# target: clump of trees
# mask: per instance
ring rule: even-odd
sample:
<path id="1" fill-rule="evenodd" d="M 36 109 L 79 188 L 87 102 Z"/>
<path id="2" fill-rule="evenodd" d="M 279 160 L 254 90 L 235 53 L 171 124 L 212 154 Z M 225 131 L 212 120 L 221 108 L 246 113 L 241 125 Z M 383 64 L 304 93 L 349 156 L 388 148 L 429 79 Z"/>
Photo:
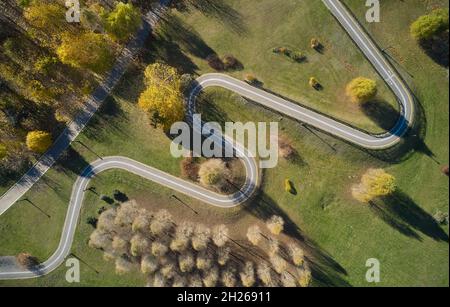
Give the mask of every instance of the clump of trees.
<path id="1" fill-rule="evenodd" d="M 52 137 L 50 133 L 49 132 L 41 131 L 32 131 L 27 134 L 26 141 L 27 148 L 32 151 L 36 153 L 42 154 L 46 152 L 50 147 L 52 144 Z"/>
<path id="2" fill-rule="evenodd" d="M 395 177 L 388 173 L 382 169 L 370 169 L 363 175 L 360 183 L 352 187 L 352 194 L 355 199 L 364 203 L 368 203 L 375 199 L 375 198 L 388 196 L 393 194 L 397 190 L 396 181 Z"/>
<path id="3" fill-rule="evenodd" d="M 149 286 L 160 287 L 168 286 L 177 287 L 185 286 L 196 287 L 214 287 L 219 286 L 230 287 L 241 286 L 250 287 L 263 285 L 268 286 L 275 286 L 281 284 L 287 286 L 297 286 L 297 280 L 303 280 L 305 274 L 299 275 L 296 270 L 308 271 L 307 266 L 302 253 L 299 246 L 292 246 L 292 259 L 280 252 L 286 248 L 275 238 L 271 239 L 280 248 L 274 248 L 271 257 L 267 256 L 268 261 L 259 261 L 257 265 L 249 252 L 247 257 L 236 251 L 240 247 L 229 239 L 229 229 L 224 225 L 216 225 L 211 229 L 204 225 L 194 225 L 189 222 L 177 223 L 167 210 L 162 210 L 153 213 L 141 208 L 135 201 L 129 201 L 102 212 L 98 218 L 97 227 L 90 236 L 89 247 L 103 251 L 104 259 L 113 263 L 117 274 L 121 275 L 139 271 L 147 277 Z M 259 245 L 263 237 L 258 227 L 253 226 L 253 232 L 258 232 L 261 236 L 254 245 Z"/>
<path id="4" fill-rule="evenodd" d="M 231 177 L 231 173 L 229 169 L 224 161 L 220 159 L 210 159 L 205 162 L 201 164 L 198 174 L 199 176 L 200 183 L 205 186 L 215 188 L 221 190 L 225 188 L 228 182 L 227 182 Z"/>
<path id="5" fill-rule="evenodd" d="M 162 63 L 156 63 L 148 66 L 145 71 L 145 79 L 146 89 L 141 95 L 138 102 L 140 108 L 149 114 L 152 124 L 156 127 L 160 127 L 165 131 L 169 131 L 171 126 L 176 122 L 182 121 L 185 115 L 184 108 L 183 94 L 181 88 L 181 77 L 175 68 Z"/>
<path id="6" fill-rule="evenodd" d="M 436 9 L 429 14 L 419 17 L 416 21 L 412 23 L 410 30 L 412 36 L 416 39 L 420 41 L 432 39 L 433 37 L 442 33 L 449 30 L 449 11 L 446 9 Z"/>
<path id="7" fill-rule="evenodd" d="M 363 77 L 359 77 L 354 79 L 347 85 L 346 89 L 346 93 L 348 97 L 350 97 L 353 102 L 358 103 L 363 103 L 369 101 L 374 98 L 377 94 L 378 90 L 376 81 Z"/>

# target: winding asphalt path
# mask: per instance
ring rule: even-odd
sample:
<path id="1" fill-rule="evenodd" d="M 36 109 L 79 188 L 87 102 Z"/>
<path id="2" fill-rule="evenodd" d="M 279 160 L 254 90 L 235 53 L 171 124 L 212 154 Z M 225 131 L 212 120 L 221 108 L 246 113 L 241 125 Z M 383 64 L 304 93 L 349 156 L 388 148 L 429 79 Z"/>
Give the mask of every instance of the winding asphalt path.
<path id="1" fill-rule="evenodd" d="M 256 88 L 246 83 L 222 74 L 208 74 L 200 77 L 188 100 L 188 111 L 191 116 L 195 111 L 195 102 L 198 95 L 207 87 L 222 87 L 237 93 L 262 105 L 362 147 L 377 150 L 386 149 L 397 144 L 408 130 L 414 119 L 414 101 L 407 88 L 390 64 L 385 59 L 379 50 L 346 8 L 339 0 L 322 0 L 372 64 L 397 96 L 401 109 L 400 119 L 391 131 L 382 135 L 371 135 L 346 125 Z M 54 254 L 35 271 L 24 270 L 17 265 L 14 257 L 0 257 L 0 279 L 23 279 L 41 276 L 49 273 L 61 265 L 70 252 L 85 193 L 91 179 L 101 172 L 113 169 L 122 169 L 212 205 L 224 208 L 234 207 L 246 201 L 255 191 L 259 183 L 258 165 L 255 159 L 245 157 L 245 148 L 235 143 L 235 149 L 242 158 L 247 174 L 246 182 L 241 192 L 226 196 L 212 192 L 204 188 L 127 158 L 121 157 L 110 157 L 92 163 L 78 178 L 74 185 L 60 243 Z M 116 77 L 122 76 L 125 69 L 118 63 L 117 74 L 111 73 L 111 80 L 107 80 L 98 99 L 94 99 L 88 104 L 85 114 L 69 127 L 60 144 L 58 142 L 28 174 L 0 199 L 0 214 L 15 203 L 53 164 L 59 155 L 82 130 L 117 81 Z M 126 64 L 130 59 L 125 55 L 123 59 Z M 153 14 L 153 22 L 158 19 Z M 225 137 L 226 143 L 232 141 Z M 138 48 L 140 44 L 136 44 L 134 48 Z M 147 34 L 143 33 L 142 39 Z"/>

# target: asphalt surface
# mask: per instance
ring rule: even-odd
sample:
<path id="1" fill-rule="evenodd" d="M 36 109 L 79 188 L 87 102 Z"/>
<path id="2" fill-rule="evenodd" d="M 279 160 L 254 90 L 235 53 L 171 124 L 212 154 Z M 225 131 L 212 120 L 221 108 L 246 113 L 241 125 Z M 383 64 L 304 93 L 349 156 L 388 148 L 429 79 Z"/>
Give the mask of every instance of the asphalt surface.
<path id="1" fill-rule="evenodd" d="M 337 0 L 322 0 L 330 10 L 391 88 L 397 97 L 401 108 L 401 117 L 393 129 L 384 135 L 371 135 L 314 112 L 238 80 L 221 74 L 208 74 L 200 77 L 188 100 L 188 112 L 192 115 L 195 111 L 195 101 L 200 92 L 205 88 L 215 86 L 226 88 L 264 106 L 365 148 L 382 150 L 396 145 L 407 131 L 414 118 L 414 102 L 409 91 L 390 64 L 386 61 L 379 50 L 343 5 Z M 256 160 L 249 158 L 242 158 L 247 174 L 247 180 L 242 190 L 232 196 L 221 195 L 148 166 L 124 157 L 110 157 L 93 163 L 80 175 L 74 185 L 60 243 L 54 254 L 38 268 L 34 271 L 28 271 L 21 268 L 15 263 L 14 257 L 0 257 L 0 279 L 23 279 L 41 276 L 49 273 L 62 264 L 70 252 L 85 193 L 90 181 L 95 175 L 107 170 L 122 169 L 217 207 L 228 208 L 236 206 L 242 203 L 256 191 L 259 181 L 258 166 Z M 8 192 L 0 199 L 0 215 L 11 206 L 50 168 L 61 153 L 79 134 L 125 70 L 125 64 L 132 58 L 125 55 L 107 80 L 104 85 L 89 103 L 84 113 L 67 130 L 58 140 L 54 148 L 42 158 L 38 164 Z M 237 143 L 235 149 L 240 156 L 245 156 L 245 149 Z M 144 39 L 145 33 L 140 32 L 134 48 L 139 48 L 139 41 Z M 130 54 L 134 54 L 135 49 L 130 48 Z M 148 35 L 148 24 L 144 28 Z M 153 14 L 150 20 L 156 21 Z"/>

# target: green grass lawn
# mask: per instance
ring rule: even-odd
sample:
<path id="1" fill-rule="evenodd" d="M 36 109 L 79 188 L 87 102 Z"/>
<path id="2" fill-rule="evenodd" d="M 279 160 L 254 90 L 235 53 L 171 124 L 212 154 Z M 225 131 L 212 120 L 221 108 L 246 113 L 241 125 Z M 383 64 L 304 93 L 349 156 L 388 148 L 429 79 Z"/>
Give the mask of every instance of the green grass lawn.
<path id="1" fill-rule="evenodd" d="M 282 1 L 262 0 L 257 3 L 250 1 L 227 0 L 223 1 L 199 1 L 196 9 L 189 6 L 187 10 L 173 13 L 160 31 L 161 36 L 179 45 L 187 58 L 178 64 L 184 70 L 201 74 L 213 71 L 205 60 L 211 53 L 216 53 L 221 57 L 228 54 L 234 55 L 242 64 L 244 70 L 227 73 L 241 80 L 247 72 L 253 74 L 263 83 L 263 87 L 313 109 L 371 132 L 382 132 L 392 127 L 398 116 L 398 105 L 393 96 L 360 51 L 342 29 L 321 1 L 308 1 L 288 0 Z M 362 107 L 349 101 L 345 94 L 345 85 L 357 76 L 364 76 L 376 80 L 379 86 L 378 105 L 366 104 Z M 272 49 L 283 46 L 303 52 L 307 58 L 304 63 L 297 63 L 282 55 L 273 54 Z M 322 53 L 311 49 L 310 42 L 313 37 L 319 38 L 324 47 Z M 323 90 L 317 92 L 308 85 L 311 76 L 316 77 L 323 86 Z M 171 53 L 180 58 L 175 48 L 172 48 Z"/>
<path id="2" fill-rule="evenodd" d="M 302 238 L 312 264 L 316 285 L 361 286 L 373 286 L 365 281 L 366 259 L 377 258 L 381 263 L 381 286 L 449 286 L 449 260 L 448 227 L 437 227 L 430 218 L 437 210 L 448 211 L 449 180 L 439 172 L 442 166 L 448 163 L 449 149 L 448 86 L 448 71 L 433 62 L 409 36 L 408 28 L 411 21 L 431 8 L 435 4 L 446 5 L 444 0 L 429 1 L 429 7 L 421 0 L 411 0 L 407 3 L 396 1 L 382 4 L 382 23 L 368 26 L 368 31 L 381 46 L 393 46 L 392 57 L 399 63 L 398 68 L 413 88 L 426 116 L 425 152 L 423 146 L 400 162 L 390 164 L 383 162 L 367 153 L 327 135 L 304 127 L 297 123 L 254 105 L 227 91 L 208 88 L 206 103 L 201 107 L 206 119 L 230 119 L 236 121 L 280 121 L 281 135 L 292 142 L 301 157 L 294 163 L 281 161 L 277 168 L 265 171 L 263 188 L 258 198 L 241 210 L 221 211 L 188 199 L 194 209 L 202 210 L 199 218 L 185 207 L 174 210 L 193 219 L 215 217 L 237 225 L 247 224 L 250 219 L 265 218 L 274 213 L 284 215 L 288 223 L 287 234 L 297 238 Z M 34 204 L 52 217 L 50 218 L 28 203 L 22 202 L 0 217 L 0 255 L 9 255 L 26 250 L 45 260 L 57 246 L 74 176 L 87 161 L 95 160 L 97 155 L 122 155 L 131 157 L 179 176 L 179 161 L 172 159 L 168 150 L 169 141 L 165 135 L 149 127 L 147 119 L 135 107 L 136 96 L 140 91 L 140 73 L 131 70 L 105 108 L 96 117 L 79 139 L 89 150 L 79 143 L 73 145 L 79 156 L 63 166 L 52 170 L 26 195 Z M 138 274 L 116 277 L 112 263 L 104 263 L 99 252 L 87 248 L 86 242 L 92 229 L 85 221 L 104 205 L 94 194 L 89 194 L 84 205 L 72 252 L 88 264 L 82 265 L 82 285 L 143 285 L 146 281 Z M 99 193 L 110 195 L 115 188 L 149 206 L 179 206 L 170 199 L 171 191 L 126 173 L 112 171 L 103 174 L 91 182 Z M 393 201 L 377 202 L 379 209 L 354 202 L 349 192 L 351 185 L 359 181 L 360 176 L 368 167 L 384 167 L 398 178 L 400 192 Z M 4 281 L 0 285 L 67 285 L 64 278 L 65 266 L 43 278 L 26 281 Z M 363 22 L 365 4 L 358 0 L 345 1 Z M 298 192 L 296 196 L 282 192 L 285 178 L 292 180 Z M 190 56 L 185 58 L 177 56 L 176 63 L 190 66 L 189 60 L 195 60 L 198 66 L 205 65 L 203 61 Z M 223 1 L 231 4 L 240 12 L 248 1 Z M 199 12 L 192 12 L 182 18 L 197 14 L 201 20 L 217 21 L 216 17 L 203 17 Z M 296 13 L 294 9 L 286 14 L 286 23 Z M 262 13 L 255 9 L 251 16 L 257 20 Z M 213 27 L 204 32 L 224 32 L 220 25 L 215 31 Z M 280 84 L 272 83 L 274 88 L 264 85 L 280 93 Z M 244 56 L 243 52 L 234 54 L 244 62 Z M 261 9 L 269 5 L 269 1 L 261 1 Z M 155 57 L 164 55 L 163 50 L 154 46 L 159 52 Z M 321 1 L 310 1 L 312 8 Z M 204 38 L 204 42 L 212 47 L 213 43 Z"/>

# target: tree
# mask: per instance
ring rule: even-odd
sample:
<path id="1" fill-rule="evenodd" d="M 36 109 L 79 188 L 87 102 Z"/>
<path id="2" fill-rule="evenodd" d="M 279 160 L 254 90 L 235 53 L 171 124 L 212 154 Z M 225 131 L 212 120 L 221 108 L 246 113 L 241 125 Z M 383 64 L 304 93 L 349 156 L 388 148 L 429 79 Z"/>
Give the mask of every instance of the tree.
<path id="1" fill-rule="evenodd" d="M 289 245 L 289 250 L 291 258 L 293 262 L 296 266 L 302 266 L 304 263 L 305 258 L 304 251 L 296 244 L 293 243 Z"/>
<path id="2" fill-rule="evenodd" d="M 223 270 L 221 275 L 221 279 L 222 283 L 225 287 L 235 287 L 237 282 L 236 276 L 236 272 L 234 268 L 230 266 L 229 266 Z"/>
<path id="3" fill-rule="evenodd" d="M 155 235 L 161 235 L 164 233 L 168 232 L 171 228 L 173 224 L 172 215 L 166 210 L 160 210 L 154 217 L 151 222 L 150 225 L 150 231 Z"/>
<path id="4" fill-rule="evenodd" d="M 268 264 L 264 262 L 260 262 L 257 268 L 257 273 L 258 277 L 262 282 L 265 286 L 270 286 L 272 283 L 273 282 L 272 277 L 271 270 Z"/>
<path id="5" fill-rule="evenodd" d="M 193 274 L 188 277 L 188 287 L 199 288 L 199 287 L 203 287 L 202 279 L 199 274 L 195 273 L 197 274 Z"/>
<path id="6" fill-rule="evenodd" d="M 350 97 L 353 102 L 358 103 L 363 103 L 368 101 L 374 98 L 377 94 L 378 90 L 376 81 L 363 77 L 359 77 L 354 79 L 347 85 L 346 90 L 346 94 Z"/>
<path id="7" fill-rule="evenodd" d="M 367 203 L 378 197 L 388 196 L 394 193 L 397 189 L 395 177 L 389 174 L 383 169 L 369 169 L 363 176 L 360 184 L 356 185 L 352 188 L 352 194 L 354 198 L 362 202 Z"/>
<path id="8" fill-rule="evenodd" d="M 321 44 L 318 38 L 312 38 L 310 44 L 311 48 L 317 50 L 320 48 Z"/>
<path id="9" fill-rule="evenodd" d="M 221 247 L 225 245 L 228 241 L 228 228 L 224 225 L 218 225 L 213 228 L 212 237 L 212 239 L 215 245 L 219 247 Z"/>
<path id="10" fill-rule="evenodd" d="M 204 271 L 206 271 L 211 268 L 211 267 L 213 264 L 213 258 L 211 254 L 206 251 L 202 251 L 198 253 L 196 261 L 196 265 L 197 269 Z"/>
<path id="11" fill-rule="evenodd" d="M 25 8 L 24 12 L 24 16 L 27 21 L 34 27 L 41 30 L 44 30 L 48 33 L 54 34 L 61 30 L 62 26 L 66 23 L 65 16 L 65 12 L 64 7 L 56 3 L 47 3 L 41 0 L 33 0 L 31 4 Z"/>
<path id="12" fill-rule="evenodd" d="M 273 267 L 278 274 L 282 274 L 285 270 L 286 271 L 288 264 L 285 259 L 278 255 L 274 255 L 270 257 L 270 261 Z"/>
<path id="13" fill-rule="evenodd" d="M 62 36 L 62 41 L 60 45 L 57 49 L 57 54 L 61 62 L 65 64 L 80 68 L 88 69 L 96 73 L 102 73 L 109 69 L 113 65 L 114 57 L 113 47 L 111 43 L 105 35 L 89 32 L 76 35 L 65 33 Z"/>
<path id="14" fill-rule="evenodd" d="M 39 262 L 37 258 L 28 253 L 19 253 L 16 257 L 16 262 L 22 267 L 26 269 L 32 269 L 39 265 Z"/>
<path id="15" fill-rule="evenodd" d="M 192 224 L 187 222 L 184 222 L 176 228 L 175 236 L 172 241 L 170 245 L 171 250 L 177 252 L 182 252 L 187 249 L 189 245 L 192 234 L 193 234 L 194 228 Z"/>
<path id="16" fill-rule="evenodd" d="M 274 238 L 270 238 L 269 243 L 269 249 L 268 251 L 269 255 L 277 255 L 280 250 L 280 244 L 278 240 Z"/>
<path id="17" fill-rule="evenodd" d="M 1 143 L 0 144 L 0 160 L 4 160 L 2 159 L 6 158 L 8 151 L 7 153 L 7 149 L 5 145 Z"/>
<path id="18" fill-rule="evenodd" d="M 241 281 L 243 286 L 246 287 L 253 287 L 255 284 L 255 271 L 254 266 L 252 262 L 248 261 L 245 265 L 242 272 L 240 274 Z"/>
<path id="19" fill-rule="evenodd" d="M 226 184 L 229 177 L 230 179 L 230 171 L 227 167 L 224 161 L 220 159 L 210 159 L 202 164 L 200 167 L 199 172 L 200 183 L 205 186 L 218 188 L 219 189 L 223 188 Z"/>
<path id="20" fill-rule="evenodd" d="M 288 272 L 286 271 L 281 274 L 281 282 L 284 287 L 288 287 L 292 288 L 297 286 L 295 278 Z"/>
<path id="21" fill-rule="evenodd" d="M 113 238 L 112 238 L 111 234 L 103 232 L 103 231 L 96 229 L 90 236 L 88 245 L 92 248 L 103 250 L 110 250 L 112 247 L 112 242 Z"/>
<path id="22" fill-rule="evenodd" d="M 309 85 L 313 88 L 317 90 L 320 88 L 320 83 L 317 78 L 313 77 L 312 76 L 309 80 Z"/>
<path id="23" fill-rule="evenodd" d="M 177 287 L 181 288 L 186 287 L 187 283 L 187 278 L 183 276 L 176 274 L 174 278 L 173 279 L 172 287 Z"/>
<path id="24" fill-rule="evenodd" d="M 284 227 L 284 221 L 282 217 L 273 215 L 268 221 L 267 219 L 266 225 L 270 232 L 275 235 L 278 235 L 283 231 Z"/>
<path id="25" fill-rule="evenodd" d="M 286 192 L 291 194 L 295 194 L 296 192 L 294 185 L 292 181 L 288 179 L 286 179 L 285 182 L 285 190 Z"/>
<path id="26" fill-rule="evenodd" d="M 144 274 L 150 274 L 155 273 L 159 266 L 157 259 L 154 256 L 146 254 L 141 260 L 141 272 Z"/>
<path id="27" fill-rule="evenodd" d="M 135 264 L 127 257 L 122 256 L 122 257 L 117 258 L 115 262 L 115 268 L 116 274 L 121 275 L 123 275 L 129 273 L 135 268 Z"/>
<path id="28" fill-rule="evenodd" d="M 312 279 L 312 275 L 310 270 L 308 269 L 310 268 L 299 268 L 301 269 L 297 269 L 298 277 L 298 283 L 300 286 L 301 287 L 309 287 L 311 283 Z"/>
<path id="29" fill-rule="evenodd" d="M 153 280 L 153 286 L 156 287 L 165 287 L 166 283 L 167 285 L 167 279 L 160 273 L 158 272 L 154 275 Z"/>
<path id="30" fill-rule="evenodd" d="M 215 267 L 212 267 L 207 271 L 203 273 L 203 282 L 206 287 L 214 287 L 216 286 L 219 279 L 219 270 L 217 266 L 213 266 Z"/>
<path id="31" fill-rule="evenodd" d="M 192 247 L 197 251 L 201 251 L 206 249 L 210 240 L 211 236 L 211 232 L 209 228 L 203 225 L 199 224 L 194 230 L 194 234 L 192 238 Z"/>
<path id="32" fill-rule="evenodd" d="M 116 235 L 116 236 L 113 237 L 112 244 L 112 248 L 115 254 L 120 255 L 122 255 L 127 254 L 129 246 L 129 242 L 124 239 L 121 237 Z"/>
<path id="33" fill-rule="evenodd" d="M 49 132 L 41 131 L 32 131 L 27 134 L 26 141 L 27 148 L 32 151 L 41 154 L 45 153 L 50 147 L 52 144 L 52 137 L 50 133 Z"/>
<path id="34" fill-rule="evenodd" d="M 106 16 L 105 21 L 105 28 L 109 35 L 114 39 L 120 41 L 124 41 L 128 39 L 131 35 L 135 33 L 142 24 L 141 15 L 139 9 L 135 7 L 130 3 L 119 2 L 111 13 Z"/>
<path id="35" fill-rule="evenodd" d="M 249 226 L 247 233 L 247 237 L 250 242 L 255 246 L 258 246 L 262 238 L 261 230 L 259 226 L 258 225 L 254 225 L 250 227 Z"/>
<path id="36" fill-rule="evenodd" d="M 194 269 L 195 263 L 194 257 L 192 253 L 190 252 L 186 252 L 186 253 L 179 255 L 179 267 L 181 272 L 184 273 L 188 273 L 192 271 Z"/>
<path id="37" fill-rule="evenodd" d="M 97 225 L 97 229 L 101 230 L 105 232 L 111 233 L 115 231 L 115 220 L 117 215 L 117 211 L 112 208 L 107 210 L 100 214 Z"/>
<path id="38" fill-rule="evenodd" d="M 168 248 L 166 244 L 165 243 L 160 241 L 155 241 L 157 242 L 153 242 L 151 246 L 151 250 L 152 254 L 156 257 L 160 257 L 164 256 L 168 252 Z"/>
<path id="39" fill-rule="evenodd" d="M 157 63 L 148 66 L 145 71 L 145 82 L 147 86 L 146 90 L 141 95 L 138 102 L 139 107 L 150 115 L 151 120 L 155 127 L 161 127 L 165 131 L 169 131 L 172 125 L 183 120 L 185 115 L 180 76 L 176 70 L 176 69 L 165 64 Z"/>
<path id="40" fill-rule="evenodd" d="M 145 254 L 148 250 L 150 246 L 150 241 L 141 234 L 139 233 L 135 235 L 131 238 L 130 244 L 131 242 L 130 250 L 132 255 L 136 257 Z"/>
<path id="41" fill-rule="evenodd" d="M 139 209 L 137 203 L 134 201 L 130 201 L 128 202 L 123 204 L 118 208 L 115 220 L 115 224 L 118 226 L 123 227 L 131 227 L 134 221 L 138 215 L 139 213 Z"/>
<path id="42" fill-rule="evenodd" d="M 447 9 L 437 9 L 430 13 L 430 14 L 419 17 L 411 26 L 410 30 L 413 37 L 419 41 L 426 40 L 430 39 L 439 34 L 449 29 L 449 13 Z"/>
<path id="43" fill-rule="evenodd" d="M 219 265 L 224 266 L 226 265 L 230 258 L 231 250 L 229 247 L 219 247 L 217 251 L 217 263 L 218 261 Z"/>

